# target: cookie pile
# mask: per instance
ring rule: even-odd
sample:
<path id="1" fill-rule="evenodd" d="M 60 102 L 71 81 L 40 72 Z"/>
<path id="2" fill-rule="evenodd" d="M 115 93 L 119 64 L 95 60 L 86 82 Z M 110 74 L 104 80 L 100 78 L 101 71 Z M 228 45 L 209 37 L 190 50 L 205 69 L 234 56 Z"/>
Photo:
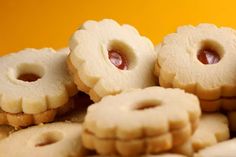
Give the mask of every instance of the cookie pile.
<path id="1" fill-rule="evenodd" d="M 143 36 L 133 27 L 127 24 L 121 25 L 113 20 L 107 19 L 100 21 L 87 21 L 73 34 L 69 44 L 69 48 L 58 51 L 49 48 L 41 49 L 27 49 L 1 57 L 0 62 L 1 73 L 0 78 L 0 157 L 24 157 L 30 156 L 45 157 L 49 156 L 64 157 L 182 157 L 234 157 L 236 143 L 235 139 L 230 139 L 230 132 L 236 131 L 236 126 L 234 122 L 236 118 L 236 31 L 232 29 L 208 24 L 201 24 L 197 26 L 185 26 L 178 28 L 177 32 L 166 36 L 163 41 L 155 47 L 149 39 Z"/>

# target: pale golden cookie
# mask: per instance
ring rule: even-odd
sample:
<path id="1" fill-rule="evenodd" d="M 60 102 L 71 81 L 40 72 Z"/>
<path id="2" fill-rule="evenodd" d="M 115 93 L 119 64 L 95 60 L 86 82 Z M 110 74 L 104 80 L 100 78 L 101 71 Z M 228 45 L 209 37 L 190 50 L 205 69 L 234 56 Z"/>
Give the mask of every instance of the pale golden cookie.
<path id="1" fill-rule="evenodd" d="M 77 85 L 78 89 L 89 94 L 92 100 L 98 102 L 103 96 L 117 94 L 129 88 L 142 88 L 155 85 L 155 81 L 153 73 L 156 56 L 153 45 L 150 40 L 143 36 L 141 36 L 135 28 L 129 25 L 120 25 L 116 22 L 110 19 L 106 19 L 98 22 L 94 21 L 88 21 L 83 24 L 79 30 L 74 33 L 70 42 L 70 48 L 71 52 L 67 61 L 69 69 L 74 80 Z"/>
<path id="2" fill-rule="evenodd" d="M 71 99 L 64 105 L 55 109 L 50 109 L 46 111 L 36 114 L 29 114 L 21 113 L 13 114 L 5 112 L 1 110 L 0 111 L 0 124 L 7 124 L 12 126 L 16 128 L 16 129 L 24 127 L 31 125 L 37 124 L 50 122 L 54 121 L 55 117 L 59 117 L 59 116 L 63 115 L 72 109 L 74 105 L 73 99 Z"/>
<path id="3" fill-rule="evenodd" d="M 68 103 L 69 99 L 77 92 L 76 86 L 71 79 L 68 73 L 66 63 L 66 59 L 68 54 L 69 53 L 65 51 L 56 53 L 57 52 L 53 50 L 48 48 L 36 50 L 37 49 L 26 49 L 21 51 L 17 53 L 13 53 L 0 58 L 0 71 L 1 69 L 0 78 L 0 93 L 1 97 L 0 104 L 2 111 L 6 113 L 7 121 L 11 125 L 9 118 L 16 114 L 25 114 L 23 119 L 28 118 L 28 115 L 33 115 L 42 114 L 52 110 L 57 110 L 61 107 Z M 32 124 L 30 120 L 23 125 Z M 2 120 L 0 116 L 0 122 Z"/>
<path id="4" fill-rule="evenodd" d="M 200 118 L 201 112 L 197 97 L 191 94 L 186 93 L 182 90 L 178 89 L 166 89 L 159 87 L 150 87 L 142 90 L 138 89 L 129 91 L 113 96 L 109 96 L 105 97 L 99 102 L 90 106 L 86 115 L 84 125 L 84 130 L 82 136 L 82 140 L 85 147 L 96 151 L 100 154 L 105 155 L 119 154 L 123 156 L 129 156 L 147 153 L 159 153 L 168 150 L 177 145 L 182 144 L 188 140 L 196 127 L 196 125 Z"/>
<path id="5" fill-rule="evenodd" d="M 207 100 L 214 100 L 219 99 L 222 97 L 231 97 L 236 96 L 236 47 L 234 46 L 236 43 L 236 31 L 230 28 L 223 27 L 219 28 L 214 25 L 208 24 L 201 24 L 195 27 L 191 26 L 183 26 L 178 28 L 176 33 L 171 34 L 166 37 L 161 45 L 161 47 L 158 51 L 158 60 L 155 67 L 155 74 L 159 76 L 159 81 L 160 85 L 165 87 L 180 88 L 188 92 L 196 94 L 200 99 Z"/>
<path id="6" fill-rule="evenodd" d="M 74 123 L 64 123 L 55 123 L 35 126 L 20 130 L 11 134 L 12 135 L 0 141 L 0 156 L 3 157 L 61 157 L 84 157 L 86 152 L 81 143 L 81 125 Z"/>
<path id="7" fill-rule="evenodd" d="M 189 156 L 191 156 L 196 152 L 207 147 L 214 145 L 218 143 L 229 139 L 230 135 L 229 130 L 227 117 L 222 114 L 216 113 L 214 114 L 203 114 L 200 120 L 199 126 L 198 127 L 189 141 L 182 145 L 176 146 L 173 150 L 172 148 L 172 152 L 183 154 Z"/>
<path id="8" fill-rule="evenodd" d="M 236 153 L 236 139 L 233 139 L 229 140 L 207 148 L 199 151 L 198 153 L 193 156 L 196 157 L 235 157 Z"/>

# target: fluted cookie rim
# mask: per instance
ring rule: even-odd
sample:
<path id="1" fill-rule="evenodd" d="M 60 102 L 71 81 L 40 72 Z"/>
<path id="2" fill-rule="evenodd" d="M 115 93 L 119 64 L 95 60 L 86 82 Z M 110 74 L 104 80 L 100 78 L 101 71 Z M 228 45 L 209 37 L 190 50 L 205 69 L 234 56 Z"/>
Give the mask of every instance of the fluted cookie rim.
<path id="1" fill-rule="evenodd" d="M 127 76 L 132 74 L 133 76 L 139 69 L 140 73 L 144 73 L 147 74 L 147 77 L 141 81 L 133 81 L 129 84 L 132 84 L 133 88 L 143 88 L 147 86 L 155 85 L 155 81 L 153 73 L 154 66 L 149 67 L 145 64 L 139 65 L 141 63 L 140 58 L 140 57 L 128 57 L 132 60 L 136 60 L 140 63 L 135 63 L 130 70 L 119 70 L 107 59 L 105 51 L 109 46 L 111 42 L 116 41 L 123 42 L 128 48 L 129 46 L 129 51 L 134 51 L 134 53 L 138 51 L 143 52 L 147 52 L 141 60 L 145 60 L 143 59 L 150 60 L 150 65 L 154 64 L 156 56 L 153 45 L 150 40 L 143 36 L 141 36 L 135 28 L 127 24 L 121 25 L 113 20 L 109 19 L 105 19 L 97 22 L 90 20 L 85 22 L 73 35 L 70 41 L 70 48 L 71 52 L 67 60 L 67 64 L 70 71 L 77 85 L 78 89 L 90 95 L 93 101 L 98 101 L 104 96 L 117 94 L 123 91 L 127 87 L 123 87 L 124 85 L 119 84 L 119 86 L 107 78 L 103 76 L 109 74 L 115 73 L 117 78 L 116 81 L 121 80 L 126 76 L 126 81 L 121 81 L 126 83 L 128 77 Z M 95 56 L 100 56 L 105 60 L 99 66 L 104 72 L 98 72 L 98 67 L 91 65 L 95 61 L 87 61 L 90 60 L 84 56 L 87 56 L 80 51 L 85 49 L 85 43 L 90 43 L 88 49 L 96 49 L 94 51 L 103 51 L 105 52 Z M 137 43 L 143 43 L 138 47 L 134 47 L 130 39 L 128 41 L 127 38 L 129 37 L 133 40 L 137 41 Z M 108 34 L 113 34 L 108 32 L 113 32 L 118 33 L 115 35 L 106 35 Z M 103 29 L 107 29 L 102 32 L 97 29 Z M 92 58 L 97 58 L 93 55 L 88 55 Z M 85 53 L 93 53 L 90 50 Z M 133 86 L 134 82 L 139 85 Z M 103 74 L 106 70 L 108 74 Z M 140 71 L 141 67 L 149 70 L 141 69 Z M 108 25 L 112 28 L 108 29 Z M 131 77 L 134 78 L 140 78 L 138 77 Z M 80 54 L 77 52 L 81 52 Z"/>
<path id="2" fill-rule="evenodd" d="M 46 111 L 49 109 L 57 108 L 65 104 L 69 99 L 71 97 L 77 93 L 77 89 L 76 86 L 70 77 L 67 71 L 66 62 L 66 58 L 69 53 L 66 49 L 62 51 L 56 51 L 50 48 L 35 49 L 31 48 L 27 48 L 16 53 L 12 53 L 1 57 L 1 63 L 4 64 L 6 76 L 8 76 L 1 80 L 7 82 L 2 84 L 8 86 L 8 88 L 2 87 L 1 98 L 1 103 L 0 107 L 3 111 L 15 114 L 23 112 L 29 114 L 34 114 Z M 23 64 L 27 65 L 28 69 L 32 65 L 37 65 L 43 69 L 44 76 L 41 78 L 33 82 L 26 82 L 19 80 L 15 79 L 11 79 L 11 76 L 17 76 L 15 69 L 20 65 L 24 65 Z M 9 91 L 14 90 L 19 93 L 18 95 L 14 94 L 9 94 Z M 53 65 L 54 61 L 51 60 L 55 60 L 58 66 Z M 29 88 L 31 93 L 27 95 Z M 34 94 L 37 89 L 38 91 L 35 96 Z M 37 72 L 38 69 L 32 69 L 30 70 L 34 70 Z M 28 70 L 23 68 L 26 72 Z M 66 64 L 61 64 L 63 62 Z M 55 86 L 56 88 L 56 93 L 55 90 Z M 54 85 L 50 84 L 54 83 Z"/>
<path id="3" fill-rule="evenodd" d="M 196 26 L 188 25 L 179 27 L 176 33 L 173 33 L 166 36 L 158 49 L 156 49 L 158 54 L 158 58 L 155 67 L 155 74 L 159 79 L 161 86 L 173 88 L 180 88 L 197 95 L 201 99 L 212 100 L 220 98 L 222 96 L 227 97 L 236 96 L 236 84 L 232 83 L 230 68 L 234 62 L 229 63 L 228 59 L 229 60 L 233 60 L 235 55 L 233 49 L 234 49 L 233 45 L 236 40 L 236 31 L 230 28 L 224 27 L 218 27 L 212 24 L 200 24 Z M 198 50 L 198 48 L 201 44 L 201 42 L 206 40 L 207 41 L 212 41 L 218 44 L 223 52 L 223 57 L 218 63 L 214 64 L 205 65 L 200 62 L 196 57 Z M 182 74 L 187 72 L 180 72 L 180 70 L 173 70 L 177 68 L 182 69 L 182 70 L 191 68 L 183 65 L 180 65 L 186 62 L 187 61 L 191 64 L 188 66 L 194 66 L 194 71 L 191 71 L 191 75 L 195 70 L 196 76 L 191 76 L 192 81 L 186 83 L 179 79 Z M 208 76 L 215 72 L 215 73 L 225 73 L 229 78 L 220 82 L 216 84 L 215 82 L 218 76 L 213 78 Z M 173 54 L 173 46 L 176 51 L 181 51 L 181 54 L 184 54 L 182 58 L 185 61 L 181 61 L 175 56 L 167 58 L 165 54 Z M 220 67 L 225 64 L 226 66 L 223 71 Z M 205 82 L 198 78 L 205 76 L 204 78 Z M 200 70 L 196 72 L 196 68 L 202 70 L 202 75 Z M 226 75 L 221 74 L 221 77 L 225 77 Z M 203 75 L 206 71 L 207 76 Z M 171 64 L 175 65 L 174 69 Z"/>

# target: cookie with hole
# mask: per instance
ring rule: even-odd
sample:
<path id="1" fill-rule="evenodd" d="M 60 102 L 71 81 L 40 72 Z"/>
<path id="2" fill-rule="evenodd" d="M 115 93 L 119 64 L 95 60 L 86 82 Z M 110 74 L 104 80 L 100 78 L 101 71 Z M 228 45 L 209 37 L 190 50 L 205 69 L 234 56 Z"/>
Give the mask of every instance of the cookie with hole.
<path id="1" fill-rule="evenodd" d="M 87 155 L 87 150 L 82 146 L 81 141 L 81 133 L 82 129 L 81 124 L 76 123 L 62 122 L 57 122 L 59 123 L 54 123 L 35 126 L 29 127 L 25 129 L 22 129 L 18 131 L 13 133 L 8 137 L 0 141 L 0 157 L 28 157 L 32 156 L 43 157 L 49 157 L 53 156 L 58 157 L 83 157 Z M 14 148 L 14 150 L 11 149 Z"/>
<path id="2" fill-rule="evenodd" d="M 183 26 L 178 28 L 176 33 L 173 33 L 165 37 L 158 51 L 157 61 L 155 65 L 155 74 L 158 76 L 160 85 L 164 87 L 179 88 L 196 95 L 202 100 L 217 100 L 221 98 L 230 98 L 236 96 L 236 52 L 235 54 L 236 48 L 236 31 L 230 28 L 222 27 L 217 27 L 211 24 L 200 24 L 197 26 Z"/>
<path id="3" fill-rule="evenodd" d="M 132 156 L 149 153 L 160 153 L 169 150 L 175 146 L 185 143 L 189 139 L 196 128 L 200 118 L 201 112 L 199 102 L 196 96 L 191 94 L 186 93 L 182 90 L 178 89 L 166 89 L 158 86 L 141 89 L 136 89 L 123 92 L 114 96 L 106 96 L 99 102 L 91 105 L 88 109 L 83 126 L 84 130 L 82 134 L 82 141 L 85 147 L 92 150 L 96 150 L 100 155 L 110 155 L 117 154 L 123 156 Z"/>
<path id="4" fill-rule="evenodd" d="M 201 150 L 193 156 L 196 157 L 235 157 L 236 151 L 235 146 L 236 148 L 236 138 L 232 138 L 234 139 L 230 139 L 230 140 L 219 143 L 210 147 L 204 148 L 206 149 Z"/>
<path id="5" fill-rule="evenodd" d="M 182 154 L 191 157 L 197 152 L 207 147 L 209 147 L 218 143 L 224 141 L 228 140 L 230 138 L 230 134 L 227 117 L 225 115 L 218 113 L 206 114 L 206 113 L 201 116 L 201 118 L 198 127 L 190 139 L 185 143 L 177 146 L 172 149 L 171 152 Z"/>
<path id="6" fill-rule="evenodd" d="M 0 116 L 0 124 L 8 124 L 17 127 L 26 126 L 43 122 L 53 121 L 56 114 L 62 113 L 69 109 L 73 103 L 71 97 L 77 93 L 77 89 L 70 76 L 67 70 L 66 61 L 69 51 L 57 52 L 49 48 L 45 48 L 43 49 L 27 49 L 1 57 L 0 60 L 0 67 L 1 71 L 0 78 L 0 97 L 1 95 L 0 104 L 1 111 Z"/>
<path id="7" fill-rule="evenodd" d="M 105 19 L 101 21 L 94 21 L 90 20 L 85 22 L 73 35 L 69 43 L 71 52 L 67 60 L 69 70 L 78 89 L 90 95 L 91 99 L 96 102 L 106 95 L 112 95 L 117 94 L 129 88 L 143 88 L 155 85 L 155 80 L 153 72 L 156 55 L 152 42 L 144 36 L 141 36 L 135 28 L 127 24 L 121 25 L 110 19 Z"/>

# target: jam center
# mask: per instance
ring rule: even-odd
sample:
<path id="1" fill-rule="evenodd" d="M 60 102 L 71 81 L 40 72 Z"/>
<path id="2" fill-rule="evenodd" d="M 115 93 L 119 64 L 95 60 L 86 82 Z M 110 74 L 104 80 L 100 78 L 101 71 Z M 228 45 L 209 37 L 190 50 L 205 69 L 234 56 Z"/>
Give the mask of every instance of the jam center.
<path id="1" fill-rule="evenodd" d="M 215 64 L 219 62 L 220 61 L 220 57 L 216 51 L 212 49 L 208 48 L 204 48 L 199 51 L 197 56 L 198 60 L 204 64 Z"/>
<path id="2" fill-rule="evenodd" d="M 21 80 L 27 82 L 33 82 L 38 80 L 39 79 L 41 78 L 37 75 L 32 73 L 25 73 L 27 74 L 22 74 L 16 79 Z"/>
<path id="3" fill-rule="evenodd" d="M 128 68 L 128 63 L 125 57 L 121 54 L 119 50 L 109 50 L 108 53 L 110 62 L 119 69 L 123 70 L 127 70 Z"/>

